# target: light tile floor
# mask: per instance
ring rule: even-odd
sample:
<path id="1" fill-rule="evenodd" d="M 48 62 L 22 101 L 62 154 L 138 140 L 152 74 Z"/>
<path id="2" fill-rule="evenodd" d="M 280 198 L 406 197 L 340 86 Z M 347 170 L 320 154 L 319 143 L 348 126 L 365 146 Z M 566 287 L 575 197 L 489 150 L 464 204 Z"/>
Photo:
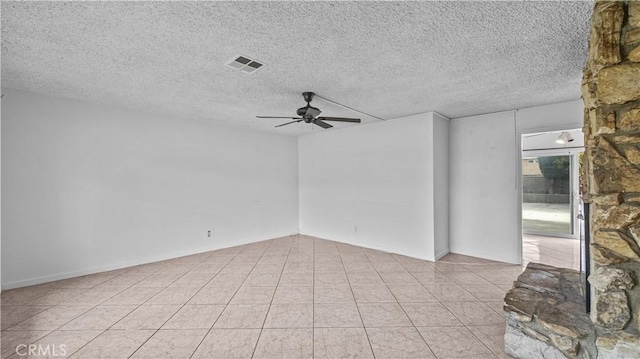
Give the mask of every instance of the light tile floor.
<path id="1" fill-rule="evenodd" d="M 72 357 L 77 358 L 344 358 L 503 358 L 504 317 L 502 311 L 503 297 L 523 267 L 452 254 L 435 263 L 305 236 L 296 235 L 139 266 L 2 292 L 2 358 Z M 49 351 L 47 355 L 18 356 L 15 350 L 19 344 L 36 344 L 33 348 Z M 22 355 L 29 351 L 20 346 Z"/>
<path id="2" fill-rule="evenodd" d="M 573 239 L 523 234 L 523 265 L 526 266 L 529 262 L 533 262 L 545 264 L 557 267 L 568 268 L 576 270 L 580 270 L 580 240 Z"/>

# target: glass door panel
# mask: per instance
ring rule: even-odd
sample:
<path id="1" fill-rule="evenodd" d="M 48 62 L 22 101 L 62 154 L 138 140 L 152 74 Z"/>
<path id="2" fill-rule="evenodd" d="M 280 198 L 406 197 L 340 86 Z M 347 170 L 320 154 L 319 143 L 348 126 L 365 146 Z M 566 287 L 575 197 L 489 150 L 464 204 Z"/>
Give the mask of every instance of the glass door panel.
<path id="1" fill-rule="evenodd" d="M 524 158 L 522 163 L 523 203 L 523 232 L 526 233 L 557 236 L 574 236 L 572 211 L 573 197 L 572 192 L 573 188 L 572 181 L 573 155 L 561 155 L 559 156 L 543 156 Z"/>

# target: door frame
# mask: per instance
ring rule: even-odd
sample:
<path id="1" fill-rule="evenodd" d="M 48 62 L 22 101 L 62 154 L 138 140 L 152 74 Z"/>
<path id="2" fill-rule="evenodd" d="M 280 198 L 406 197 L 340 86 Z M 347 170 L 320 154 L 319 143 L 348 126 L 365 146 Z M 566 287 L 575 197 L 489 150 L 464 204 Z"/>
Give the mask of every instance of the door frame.
<path id="1" fill-rule="evenodd" d="M 571 234 L 555 233 L 550 232 L 546 233 L 542 232 L 527 232 L 527 234 L 561 238 L 575 239 L 579 239 L 579 224 L 576 217 L 579 209 L 578 207 L 579 199 L 579 173 L 578 157 L 579 153 L 583 152 L 585 148 L 582 147 L 578 148 L 563 148 L 543 150 L 522 151 L 522 156 L 521 160 L 528 158 L 534 158 L 548 156 L 570 156 L 570 196 L 571 222 Z M 525 234 L 523 229 L 523 235 Z"/>
<path id="2" fill-rule="evenodd" d="M 582 124 L 578 124 L 573 126 L 566 125 L 546 126 L 531 128 L 519 128 L 516 121 L 515 136 L 515 142 L 516 154 L 515 158 L 516 164 L 515 178 L 517 195 L 516 197 L 517 201 L 516 205 L 518 222 L 517 225 L 517 230 L 519 234 L 517 241 L 519 264 L 523 264 L 523 243 L 522 208 L 523 199 L 522 176 L 522 156 L 523 152 L 522 147 L 523 135 L 533 134 L 547 132 L 570 131 L 578 129 L 582 129 Z"/>

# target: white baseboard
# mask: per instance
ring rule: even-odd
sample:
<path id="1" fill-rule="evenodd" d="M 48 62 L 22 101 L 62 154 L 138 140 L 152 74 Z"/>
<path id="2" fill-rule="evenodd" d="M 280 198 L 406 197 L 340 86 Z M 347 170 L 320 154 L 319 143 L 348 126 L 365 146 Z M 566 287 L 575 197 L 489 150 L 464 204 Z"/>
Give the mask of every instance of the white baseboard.
<path id="1" fill-rule="evenodd" d="M 453 253 L 463 255 L 495 261 L 500 262 L 512 264 L 519 264 L 518 259 L 508 258 L 505 256 L 497 255 L 494 253 L 491 255 L 487 255 L 486 253 L 482 253 L 473 251 L 450 249 L 450 252 Z"/>
<path id="2" fill-rule="evenodd" d="M 92 274 L 141 265 L 186 256 L 207 252 L 220 249 L 229 248 L 241 245 L 259 242 L 297 234 L 298 233 L 291 233 L 269 239 L 259 240 L 246 240 L 237 242 L 227 246 L 212 246 L 182 251 L 178 251 L 155 256 L 151 256 L 138 260 L 121 262 L 103 266 L 89 268 L 43 276 L 6 283 L 2 283 L 2 290 L 12 289 L 40 284 Z"/>

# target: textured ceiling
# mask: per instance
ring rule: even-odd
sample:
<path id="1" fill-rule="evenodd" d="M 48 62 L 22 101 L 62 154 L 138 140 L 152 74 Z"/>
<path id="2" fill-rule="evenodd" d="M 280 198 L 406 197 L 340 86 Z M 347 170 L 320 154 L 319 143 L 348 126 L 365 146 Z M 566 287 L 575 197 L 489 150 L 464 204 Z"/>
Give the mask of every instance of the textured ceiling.
<path id="1" fill-rule="evenodd" d="M 304 105 L 300 92 L 313 91 L 324 97 L 385 119 L 435 110 L 451 118 L 578 99 L 592 6 L 591 2 L 209 2 L 14 2 L 2 1 L 2 86 L 10 88 L 113 105 L 179 117 L 222 121 L 283 134 L 299 135 L 323 130 L 307 124 L 299 124 L 273 129 L 280 120 L 256 119 L 255 115 L 295 115 L 295 109 Z M 238 53 L 265 62 L 266 67 L 251 76 L 223 65 Z M 355 113 L 317 99 L 313 104 L 323 110 L 322 115 L 360 117 Z M 362 115 L 364 124 L 379 121 Z"/>

